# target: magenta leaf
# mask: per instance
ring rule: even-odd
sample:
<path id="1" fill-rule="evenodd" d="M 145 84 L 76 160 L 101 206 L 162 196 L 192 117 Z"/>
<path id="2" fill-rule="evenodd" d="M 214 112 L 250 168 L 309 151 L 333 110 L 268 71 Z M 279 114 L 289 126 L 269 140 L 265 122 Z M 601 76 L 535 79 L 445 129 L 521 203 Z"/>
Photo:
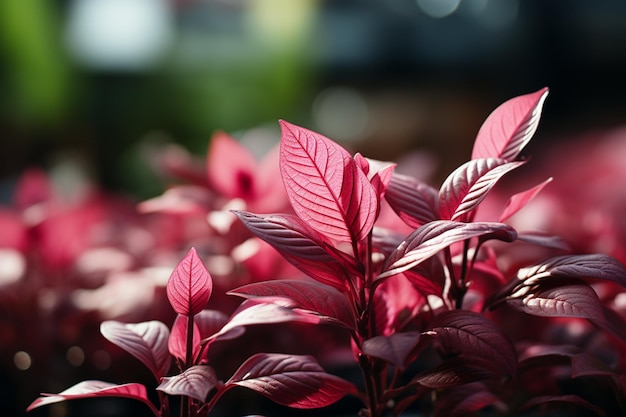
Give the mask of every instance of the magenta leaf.
<path id="1" fill-rule="evenodd" d="M 187 345 L 188 316 L 178 315 L 176 318 L 172 327 L 170 336 L 168 340 L 168 346 L 169 352 L 183 363 L 186 361 Z M 198 328 L 194 322 L 193 331 L 192 358 L 196 357 L 200 348 L 200 333 Z"/>
<path id="2" fill-rule="evenodd" d="M 217 132 L 212 136 L 207 156 L 207 176 L 210 184 L 219 194 L 229 198 L 238 198 L 249 199 L 254 196 L 256 190 L 254 173 L 258 164 L 249 150 L 227 134 L 223 132 Z"/>
<path id="3" fill-rule="evenodd" d="M 505 376 L 514 376 L 517 368 L 517 356 L 514 346 L 498 326 L 480 314 L 469 311 L 459 310 L 452 310 L 441 314 L 436 318 L 430 333 L 433 336 L 443 355 L 454 357 L 458 355 L 482 361 L 487 364 L 489 369 L 498 374 Z"/>
<path id="4" fill-rule="evenodd" d="M 507 173 L 523 164 L 523 161 L 513 162 L 508 162 L 504 159 L 498 158 L 483 158 L 471 160 L 462 165 L 450 174 L 441 186 L 439 193 L 439 213 L 441 218 L 460 221 L 471 221 L 471 214 L 484 199 L 500 178 Z"/>
<path id="5" fill-rule="evenodd" d="M 98 397 L 118 397 L 129 398 L 141 401 L 148 406 L 155 416 L 160 416 L 159 412 L 149 399 L 144 385 L 137 383 L 133 383 L 118 385 L 96 380 L 87 380 L 79 383 L 57 394 L 44 394 L 28 406 L 27 411 L 30 411 L 41 406 L 55 403 L 67 400 Z"/>
<path id="6" fill-rule="evenodd" d="M 355 319 L 351 307 L 344 294 L 331 287 L 313 281 L 295 280 L 276 280 L 249 284 L 230 291 L 228 294 L 254 299 L 262 299 L 266 297 L 284 297 L 293 301 L 294 308 L 310 311 L 320 316 L 321 319 L 337 323 L 350 329 L 355 328 Z"/>
<path id="7" fill-rule="evenodd" d="M 440 219 L 438 207 L 438 191 L 429 185 L 414 178 L 396 173 L 393 173 L 391 180 L 385 194 L 385 198 L 396 214 L 408 225 L 415 228 L 432 221 Z"/>
<path id="8" fill-rule="evenodd" d="M 508 161 L 514 160 L 532 138 L 538 126 L 544 101 L 548 94 L 548 89 L 544 88 L 539 91 L 510 99 L 499 106 L 489 115 L 479 130 L 474 145 L 471 158 L 476 159 L 492 157 L 504 159 Z"/>
<path id="9" fill-rule="evenodd" d="M 211 295 L 213 283 L 209 273 L 198 256 L 195 247 L 191 249 L 175 268 L 170 277 L 166 289 L 168 298 L 172 307 L 176 313 L 188 316 L 197 314 L 205 307 Z"/>
<path id="10" fill-rule="evenodd" d="M 217 385 L 218 381 L 214 371 L 212 367 L 205 365 L 196 365 L 186 369 L 183 373 L 170 377 L 165 377 L 156 389 L 170 395 L 185 396 L 195 399 L 204 403 L 208 394 Z"/>
<path id="11" fill-rule="evenodd" d="M 600 416 L 607 416 L 603 409 L 576 395 L 560 395 L 558 396 L 541 396 L 535 397 L 525 403 L 521 408 L 521 410 L 527 410 L 534 407 L 551 403 L 563 403 L 579 407 L 583 407 L 595 413 Z"/>
<path id="12" fill-rule="evenodd" d="M 254 355 L 244 363 L 240 367 L 226 384 L 226 387 L 241 386 L 248 388 L 266 397 L 279 404 L 294 408 L 308 409 L 325 407 L 334 403 L 346 395 L 355 393 L 356 389 L 351 383 L 331 374 L 326 373 L 313 357 L 307 356 L 263 353 Z"/>
<path id="13" fill-rule="evenodd" d="M 391 363 L 400 368 L 404 368 L 406 364 L 407 359 L 419 342 L 420 336 L 420 332 L 404 332 L 402 333 L 395 333 L 389 336 L 377 336 L 366 340 L 363 344 L 363 352 L 367 355 L 379 358 Z"/>
<path id="14" fill-rule="evenodd" d="M 162 377 L 169 371 L 171 360 L 168 350 L 168 340 L 170 332 L 166 325 L 158 321 L 151 321 L 134 324 L 126 324 L 115 321 L 104 321 L 100 327 L 101 334 L 108 340 L 129 353 L 142 362 L 152 373 L 158 381 Z"/>
<path id="15" fill-rule="evenodd" d="M 484 239 L 496 239 L 509 242 L 515 240 L 516 232 L 512 227 L 501 223 L 485 222 L 463 223 L 446 220 L 441 220 L 428 223 L 415 230 L 387 259 L 381 273 L 378 277 L 379 280 L 413 268 L 445 248 L 455 243 L 477 237 Z"/>
<path id="16" fill-rule="evenodd" d="M 347 278 L 345 266 L 356 270 L 355 262 L 344 256 L 346 262 L 342 263 L 328 252 L 331 247 L 330 242 L 322 235 L 310 227 L 298 217 L 292 215 L 282 214 L 259 215 L 241 211 L 235 211 L 235 213 L 246 227 L 254 234 L 271 245 L 290 263 L 312 278 L 318 281 L 344 291 L 347 287 Z"/>
<path id="17" fill-rule="evenodd" d="M 283 180 L 291 205 L 299 217 L 321 233 L 335 240 L 350 242 L 361 241 L 366 237 L 373 227 L 378 207 L 378 199 L 376 191 L 361 169 L 346 150 L 331 140 L 315 132 L 281 121 L 280 167 Z"/>
<path id="18" fill-rule="evenodd" d="M 549 177 L 548 179 L 537 185 L 529 189 L 522 192 L 516 194 L 511 197 L 507 203 L 503 212 L 500 217 L 499 221 L 503 222 L 512 216 L 525 206 L 531 200 L 548 184 L 554 179 Z"/>

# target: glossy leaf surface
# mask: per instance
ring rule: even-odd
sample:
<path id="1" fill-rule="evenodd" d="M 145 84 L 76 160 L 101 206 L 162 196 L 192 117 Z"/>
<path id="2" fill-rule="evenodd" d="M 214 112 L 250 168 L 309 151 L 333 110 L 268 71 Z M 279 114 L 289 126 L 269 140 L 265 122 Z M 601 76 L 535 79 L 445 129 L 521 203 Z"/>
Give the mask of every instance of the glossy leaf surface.
<path id="1" fill-rule="evenodd" d="M 501 104 L 490 114 L 480 128 L 475 141 L 472 153 L 472 159 L 476 159 L 492 157 L 504 159 L 508 161 L 514 160 L 532 138 L 538 126 L 544 102 L 548 94 L 548 89 L 544 88 L 533 93 L 515 97 Z"/>
<path id="2" fill-rule="evenodd" d="M 195 365 L 185 370 L 183 373 L 170 377 L 163 378 L 162 382 L 156 389 L 170 395 L 175 395 L 186 396 L 197 400 L 201 402 L 205 401 L 208 394 L 217 384 L 218 380 L 212 367 L 204 365 Z"/>
<path id="3" fill-rule="evenodd" d="M 378 200 L 376 191 L 358 165 L 346 150 L 331 140 L 315 132 L 281 121 L 280 167 L 283 180 L 291 205 L 299 217 L 321 233 L 333 239 L 349 242 L 363 240 L 373 227 L 378 206 Z"/>
<path id="4" fill-rule="evenodd" d="M 355 393 L 355 387 L 350 383 L 336 376 L 326 373 L 320 365 L 310 356 L 275 354 L 257 354 L 246 360 L 225 385 L 236 385 L 248 388 L 280 404 L 295 408 L 308 409 L 325 407 L 337 401 L 346 395 Z"/>
<path id="5" fill-rule="evenodd" d="M 176 313 L 188 316 L 197 314 L 205 307 L 211 295 L 213 285 L 212 280 L 208 271 L 198 256 L 195 248 L 192 248 L 176 267 L 169 278 L 166 289 L 168 298 L 172 307 Z"/>
<path id="6" fill-rule="evenodd" d="M 158 321 L 151 321 L 134 324 L 126 324 L 115 321 L 106 321 L 101 324 L 100 329 L 102 335 L 108 340 L 132 355 L 143 363 L 152 373 L 158 381 L 162 377 L 169 371 L 171 360 L 168 350 L 168 340 L 170 332 L 166 325 Z"/>

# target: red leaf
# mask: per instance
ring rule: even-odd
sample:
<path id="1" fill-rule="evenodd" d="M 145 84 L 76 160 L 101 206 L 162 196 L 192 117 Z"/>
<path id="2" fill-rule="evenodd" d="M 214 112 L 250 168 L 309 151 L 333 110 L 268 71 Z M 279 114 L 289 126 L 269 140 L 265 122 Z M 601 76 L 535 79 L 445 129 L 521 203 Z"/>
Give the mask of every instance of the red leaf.
<path id="1" fill-rule="evenodd" d="M 230 291 L 228 294 L 254 299 L 268 297 L 285 297 L 293 301 L 296 308 L 310 311 L 325 319 L 338 323 L 350 329 L 355 327 L 355 319 L 351 307 L 344 294 L 331 287 L 311 281 L 297 280 L 276 280 L 249 284 Z"/>
<path id="2" fill-rule="evenodd" d="M 488 368 L 502 375 L 512 376 L 516 374 L 517 364 L 517 357 L 515 349 L 511 342 L 503 333 L 501 329 L 492 322 L 480 314 L 469 311 L 459 310 L 452 310 L 441 314 L 436 318 L 431 333 L 435 338 L 444 355 L 455 356 L 462 353 L 463 357 L 483 360 L 490 364 Z"/>
<path id="3" fill-rule="evenodd" d="M 489 115 L 479 130 L 474 145 L 472 153 L 472 159 L 476 159 L 492 157 L 504 159 L 508 161 L 514 160 L 531 139 L 537 128 L 540 118 L 543 104 L 548 94 L 548 89 L 544 88 L 539 91 L 510 99 L 499 106 Z"/>
<path id="4" fill-rule="evenodd" d="M 171 355 L 179 359 L 184 364 L 186 360 L 187 344 L 188 316 L 178 315 L 176 318 L 172 328 L 170 336 L 168 340 L 168 348 Z M 199 329 L 194 323 L 193 333 L 192 356 L 194 359 L 200 350 L 200 341 L 201 339 Z"/>
<path id="5" fill-rule="evenodd" d="M 205 307 L 211 295 L 213 283 L 209 273 L 198 256 L 195 248 L 192 248 L 181 262 L 177 266 L 172 273 L 166 287 L 167 295 L 171 305 L 176 313 L 188 316 L 197 314 Z"/>
<path id="6" fill-rule="evenodd" d="M 500 217 L 499 221 L 502 222 L 511 217 L 521 209 L 531 200 L 548 184 L 554 179 L 549 177 L 548 179 L 539 184 L 532 188 L 516 194 L 511 197 L 507 203 L 503 212 Z"/>
<path id="7" fill-rule="evenodd" d="M 145 386 L 137 383 L 132 383 L 120 385 L 94 380 L 87 380 L 79 383 L 57 394 L 44 394 L 28 406 L 27 411 L 30 411 L 41 406 L 68 400 L 85 398 L 102 397 L 118 397 L 129 398 L 141 401 L 148 406 L 155 416 L 160 416 L 159 412 L 148 398 Z"/>
<path id="8" fill-rule="evenodd" d="M 129 353 L 138 359 L 148 367 L 158 381 L 162 377 L 169 371 L 171 360 L 168 350 L 168 340 L 170 332 L 166 325 L 158 321 L 151 321 L 134 324 L 126 324 L 114 321 L 106 321 L 101 324 L 100 329 L 102 335 L 108 340 Z"/>
<path id="9" fill-rule="evenodd" d="M 393 173 L 389 186 L 385 194 L 385 198 L 396 214 L 408 225 L 415 228 L 432 221 L 439 220 L 438 203 L 438 191 L 429 185 L 414 178 L 396 173 Z"/>
<path id="10" fill-rule="evenodd" d="M 350 268 L 355 269 L 354 261 L 347 263 L 351 259 L 343 256 L 344 264 L 340 262 L 328 252 L 331 248 L 330 242 L 322 235 L 310 227 L 298 217 L 284 214 L 259 215 L 240 211 L 234 211 L 245 226 L 254 234 L 274 247 L 286 260 L 306 274 L 318 281 L 344 291 L 346 290 L 348 278 L 343 264 Z"/>
<path id="11" fill-rule="evenodd" d="M 295 408 L 308 409 L 325 407 L 334 403 L 346 395 L 355 393 L 356 389 L 351 383 L 333 375 L 326 373 L 320 365 L 310 356 L 275 354 L 256 354 L 250 358 L 240 367 L 226 384 L 226 386 L 238 385 L 249 388 L 279 404 Z"/>
<path id="12" fill-rule="evenodd" d="M 523 161 L 511 162 L 497 158 L 482 158 L 469 161 L 462 165 L 449 175 L 442 185 L 439 192 L 439 213 L 441 218 L 462 221 L 471 221 L 471 212 L 476 209 L 502 176 L 523 164 Z"/>
<path id="13" fill-rule="evenodd" d="M 377 279 L 382 279 L 411 269 L 440 251 L 456 242 L 478 237 L 482 239 L 497 239 L 505 241 L 513 241 L 517 237 L 514 229 L 506 224 L 486 222 L 463 223 L 446 220 L 432 221 L 422 226 L 409 235 L 405 241 L 388 257 L 381 273 Z"/>
<path id="14" fill-rule="evenodd" d="M 415 376 L 413 381 L 423 386 L 433 389 L 447 388 L 478 381 L 498 379 L 501 377 L 501 373 L 496 373 L 491 369 L 487 360 L 480 358 L 463 357 L 457 356 L 448 359 L 438 366 L 433 369 L 423 372 Z"/>
<path id="15" fill-rule="evenodd" d="M 281 121 L 281 130 L 280 163 L 283 180 L 291 205 L 299 217 L 324 235 L 340 241 L 354 242 L 363 240 L 372 229 L 378 208 L 378 200 L 376 191 L 361 169 L 346 150 L 331 140 L 315 132 Z"/>
<path id="16" fill-rule="evenodd" d="M 455 417 L 466 416 L 471 413 L 475 413 L 486 407 L 498 403 L 502 401 L 493 393 L 489 389 L 485 383 L 481 382 L 474 382 L 446 390 L 438 394 L 438 399 L 435 404 L 435 416 Z"/>
<path id="17" fill-rule="evenodd" d="M 253 155 L 243 146 L 233 138 L 223 132 L 217 132 L 212 136 L 207 156 L 207 172 L 209 182 L 214 189 L 223 196 L 230 199 L 235 198 L 241 198 L 245 200 L 255 197 L 256 188 L 255 183 L 255 172 L 257 163 Z"/>
<path id="18" fill-rule="evenodd" d="M 212 367 L 204 365 L 195 365 L 185 370 L 183 373 L 170 377 L 163 378 L 161 383 L 156 389 L 170 395 L 185 396 L 204 402 L 209 392 L 217 385 L 218 381 L 214 371 Z"/>
<path id="19" fill-rule="evenodd" d="M 576 406 L 580 406 L 592 411 L 601 416 L 607 416 L 603 409 L 599 407 L 594 405 L 586 400 L 576 395 L 561 395 L 559 396 L 543 396 L 535 397 L 525 403 L 521 408 L 521 410 L 525 410 L 539 405 L 543 405 L 549 403 L 564 403 Z"/>
<path id="20" fill-rule="evenodd" d="M 393 364 L 400 368 L 404 368 L 408 357 L 419 342 L 420 336 L 420 332 L 408 332 L 404 333 L 396 333 L 389 336 L 379 336 L 366 340 L 363 344 L 363 352 L 367 355 L 377 357 Z"/>

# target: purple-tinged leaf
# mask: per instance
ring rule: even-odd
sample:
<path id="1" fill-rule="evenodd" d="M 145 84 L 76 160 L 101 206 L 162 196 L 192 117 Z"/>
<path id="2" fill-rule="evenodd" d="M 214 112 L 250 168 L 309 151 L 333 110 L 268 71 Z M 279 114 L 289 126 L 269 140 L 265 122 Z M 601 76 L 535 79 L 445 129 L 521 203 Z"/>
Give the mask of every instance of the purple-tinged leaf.
<path id="1" fill-rule="evenodd" d="M 480 358 L 476 358 L 457 356 L 448 359 L 433 369 L 420 373 L 413 378 L 412 382 L 417 383 L 428 388 L 435 389 L 439 389 L 452 387 L 477 381 L 491 380 L 500 378 L 501 374 L 495 374 L 487 360 Z"/>
<path id="2" fill-rule="evenodd" d="M 281 121 L 280 166 L 283 180 L 289 199 L 294 210 L 300 218 L 324 235 L 339 241 L 354 242 L 363 240 L 372 229 L 378 208 L 378 199 L 376 191 L 363 172 L 348 152 L 335 142 L 315 132 Z"/>
<path id="3" fill-rule="evenodd" d="M 395 333 L 389 336 L 377 336 L 366 340 L 363 344 L 363 352 L 367 355 L 379 358 L 391 363 L 400 368 L 404 368 L 406 364 L 407 359 L 419 342 L 420 336 L 420 332 L 404 332 L 402 333 Z"/>
<path id="4" fill-rule="evenodd" d="M 442 185 L 439 192 L 438 205 L 440 218 L 461 221 L 470 221 L 472 213 L 484 199 L 500 178 L 507 173 L 523 164 L 523 161 L 511 162 L 498 158 L 482 158 L 471 160 L 462 165 L 450 174 Z"/>
<path id="5" fill-rule="evenodd" d="M 438 394 L 438 399 L 435 404 L 435 416 L 456 417 L 466 416 L 479 411 L 486 407 L 496 404 L 504 405 L 500 399 L 493 393 L 489 389 L 484 382 L 475 382 L 452 388 Z"/>
<path id="6" fill-rule="evenodd" d="M 101 334 L 108 340 L 132 355 L 143 363 L 152 373 L 158 381 L 162 377 L 168 372 L 171 364 L 171 358 L 168 351 L 168 340 L 170 332 L 166 325 L 158 321 L 151 321 L 134 324 L 126 324 L 115 321 L 104 321 L 100 327 Z"/>
<path id="7" fill-rule="evenodd" d="M 166 289 L 168 298 L 172 307 L 176 313 L 188 316 L 197 314 L 205 307 L 211 295 L 213 285 L 211 277 L 209 273 L 198 256 L 195 247 L 191 249 L 180 263 L 176 266 L 169 279 Z"/>
<path id="8" fill-rule="evenodd" d="M 567 364 L 571 364 L 571 377 L 575 378 L 583 376 L 616 376 L 616 374 L 604 363 L 592 354 L 572 345 L 532 345 L 525 349 L 520 355 L 519 369 L 522 370 L 530 368 L 556 366 L 561 366 Z"/>
<path id="9" fill-rule="evenodd" d="M 428 223 L 415 230 L 387 259 L 381 273 L 378 277 L 379 280 L 413 268 L 445 248 L 457 242 L 479 237 L 483 240 L 494 239 L 510 242 L 516 239 L 516 231 L 512 227 L 502 223 L 484 222 L 463 223 L 447 220 L 441 220 Z"/>
<path id="10" fill-rule="evenodd" d="M 229 316 L 221 311 L 215 310 L 203 310 L 194 317 L 194 322 L 197 326 L 202 340 L 213 335 L 220 331 L 224 325 L 228 322 Z"/>
<path id="11" fill-rule="evenodd" d="M 438 209 L 438 191 L 434 188 L 427 184 L 411 177 L 393 172 L 389 185 L 385 194 L 385 198 L 396 214 L 408 225 L 412 227 L 417 228 L 426 223 L 440 219 Z"/>
<path id="12" fill-rule="evenodd" d="M 498 326 L 480 314 L 469 311 L 458 310 L 441 313 L 435 320 L 430 334 L 434 337 L 444 356 L 455 356 L 461 354 L 467 358 L 482 360 L 489 364 L 489 369 L 502 375 L 511 376 L 515 375 L 517 367 L 517 355 L 513 345 Z"/>
<path id="13" fill-rule="evenodd" d="M 599 324 L 606 322 L 601 302 L 592 288 L 582 281 L 577 281 L 580 283 L 554 286 L 548 286 L 548 288 L 539 287 L 538 289 L 518 298 L 510 298 L 506 301 L 511 307 L 535 316 L 554 317 L 585 318 Z"/>
<path id="14" fill-rule="evenodd" d="M 286 260 L 306 274 L 318 281 L 344 291 L 347 287 L 347 279 L 345 266 L 354 270 L 356 265 L 354 260 L 344 256 L 347 262 L 342 264 L 332 255 L 330 242 L 322 235 L 310 227 L 298 217 L 292 215 L 282 214 L 259 215 L 241 211 L 235 211 L 235 213 L 246 227 L 254 234 L 274 247 Z"/>
<path id="15" fill-rule="evenodd" d="M 248 388 L 266 397 L 279 404 L 294 408 L 308 409 L 325 407 L 334 403 L 346 395 L 356 393 L 356 389 L 351 383 L 331 374 L 326 373 L 313 357 L 308 356 L 277 354 L 256 354 L 250 358 L 240 367 L 226 384 L 226 388 L 235 385 Z"/>
<path id="16" fill-rule="evenodd" d="M 155 416 L 160 416 L 159 412 L 149 399 L 144 385 L 137 383 L 132 383 L 120 385 L 94 380 L 87 380 L 79 383 L 57 394 L 44 394 L 28 406 L 27 411 L 30 411 L 38 407 L 67 400 L 100 397 L 116 397 L 129 398 L 141 401 L 148 406 Z"/>
<path id="17" fill-rule="evenodd" d="M 543 396 L 535 397 L 528 401 L 521 407 L 521 412 L 537 406 L 544 405 L 550 403 L 563 403 L 575 406 L 576 407 L 583 407 L 601 416 L 605 417 L 606 415 L 605 411 L 601 408 L 576 395 L 562 395 L 558 396 Z"/>
<path id="18" fill-rule="evenodd" d="M 284 297 L 293 301 L 294 308 L 313 312 L 323 320 L 337 323 L 350 329 L 355 328 L 355 319 L 350 305 L 345 295 L 331 287 L 313 281 L 295 280 L 276 280 L 249 284 L 231 291 L 227 294 L 253 299 L 262 299 L 266 297 Z"/>
<path id="19" fill-rule="evenodd" d="M 186 396 L 197 400 L 204 403 L 208 394 L 217 385 L 218 381 L 214 371 L 212 367 L 205 365 L 196 365 L 186 369 L 183 373 L 170 377 L 165 377 L 156 389 L 170 395 L 181 396 Z"/>
<path id="20" fill-rule="evenodd" d="M 539 246 L 564 251 L 570 251 L 571 247 L 561 238 L 557 236 L 548 235 L 544 233 L 535 231 L 531 232 L 525 231 L 518 231 L 517 239 L 515 240 Z"/>
<path id="21" fill-rule="evenodd" d="M 500 217 L 499 221 L 503 222 L 508 219 L 515 214 L 524 207 L 540 192 L 544 189 L 546 185 L 550 183 L 554 179 L 551 177 L 539 184 L 529 189 L 522 192 L 516 194 L 511 197 L 507 203 Z"/>
<path id="22" fill-rule="evenodd" d="M 172 327 L 170 336 L 168 340 L 168 346 L 169 352 L 183 363 L 185 363 L 187 356 L 187 341 L 188 321 L 188 317 L 183 315 L 178 315 L 176 318 Z M 192 358 L 195 358 L 199 352 L 201 339 L 199 329 L 194 323 L 193 329 Z"/>
<path id="23" fill-rule="evenodd" d="M 491 157 L 501 158 L 510 161 L 515 159 L 531 139 L 538 126 L 544 101 L 548 94 L 548 89 L 544 88 L 536 92 L 512 98 L 498 106 L 487 118 L 479 130 L 474 145 L 471 158 L 476 159 Z"/>

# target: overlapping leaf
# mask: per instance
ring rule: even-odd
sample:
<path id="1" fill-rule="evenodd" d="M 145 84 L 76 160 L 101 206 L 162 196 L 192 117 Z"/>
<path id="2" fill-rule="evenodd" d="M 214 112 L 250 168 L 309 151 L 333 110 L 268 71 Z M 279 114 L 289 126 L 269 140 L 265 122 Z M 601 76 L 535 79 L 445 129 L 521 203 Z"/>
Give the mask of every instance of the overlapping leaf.
<path id="1" fill-rule="evenodd" d="M 538 126 L 544 102 L 548 94 L 548 89 L 544 88 L 533 93 L 515 97 L 501 104 L 490 114 L 480 128 L 475 141 L 472 153 L 472 159 L 476 159 L 492 157 L 504 159 L 510 161 L 515 159 L 532 138 Z"/>
<path id="2" fill-rule="evenodd" d="M 355 393 L 356 389 L 352 384 L 336 376 L 326 373 L 313 357 L 308 356 L 277 354 L 256 354 L 250 358 L 240 367 L 226 384 L 226 387 L 233 386 L 241 386 L 249 388 L 279 404 L 295 408 L 308 409 L 325 407 L 337 401 L 346 395 Z"/>
<path id="3" fill-rule="evenodd" d="M 217 384 L 218 380 L 212 367 L 204 365 L 196 365 L 186 369 L 183 373 L 170 377 L 163 378 L 162 382 L 156 389 L 170 395 L 188 396 L 201 402 L 205 401 L 208 394 Z"/>
<path id="4" fill-rule="evenodd" d="M 158 321 L 151 321 L 134 324 L 126 324 L 115 321 L 106 321 L 101 324 L 100 329 L 102 335 L 108 340 L 129 353 L 142 362 L 152 373 L 158 381 L 162 377 L 169 371 L 171 360 L 168 350 L 168 340 L 170 332 L 166 325 Z"/>
<path id="5" fill-rule="evenodd" d="M 379 280 L 410 269 L 414 267 L 454 243 L 478 237 L 484 240 L 489 239 L 496 239 L 506 241 L 513 241 L 516 237 L 516 231 L 512 227 L 502 223 L 484 222 L 463 223 L 447 220 L 433 221 L 422 226 L 409 235 L 405 241 L 391 254 L 385 263 L 382 272 L 378 277 Z"/>
<path id="6" fill-rule="evenodd" d="M 391 180 L 385 194 L 385 198 L 396 214 L 407 224 L 412 227 L 416 228 L 431 221 L 439 220 L 438 205 L 438 191 L 434 188 L 427 184 L 411 177 L 397 173 L 393 173 Z"/>
<path id="7" fill-rule="evenodd" d="M 145 386 L 137 383 L 133 383 L 118 385 L 106 382 L 94 380 L 88 380 L 79 383 L 57 394 L 44 394 L 28 406 L 27 411 L 30 411 L 38 407 L 67 400 L 100 397 L 118 397 L 135 399 L 145 403 L 151 410 L 155 416 L 160 416 L 159 412 L 149 400 Z"/>
<path id="8" fill-rule="evenodd" d="M 213 284 L 209 273 L 198 256 L 195 248 L 192 248 L 176 267 L 169 278 L 166 289 L 168 298 L 172 307 L 176 313 L 188 316 L 197 314 L 205 307 L 211 295 Z"/>
<path id="9" fill-rule="evenodd" d="M 522 192 L 516 194 L 511 197 L 507 203 L 504 210 L 500 217 L 499 221 L 502 222 L 511 217 L 525 206 L 548 184 L 554 179 L 549 178 L 548 179 L 537 185 L 529 189 Z"/>
<path id="10" fill-rule="evenodd" d="M 324 235 L 336 240 L 350 242 L 363 240 L 372 229 L 378 207 L 378 199 L 376 191 L 361 169 L 347 151 L 331 140 L 315 132 L 281 121 L 280 167 L 287 194 L 294 210 L 300 218 Z"/>
<path id="11" fill-rule="evenodd" d="M 172 328 L 170 336 L 168 340 L 168 346 L 169 352 L 183 363 L 185 363 L 187 359 L 187 343 L 188 321 L 188 317 L 183 315 L 178 315 L 176 318 Z M 195 358 L 199 352 L 201 339 L 198 327 L 194 323 L 192 334 L 192 348 L 191 357 Z"/>
<path id="12" fill-rule="evenodd" d="M 367 355 L 377 357 L 393 364 L 400 368 L 404 368 L 408 358 L 417 345 L 421 336 L 419 332 L 405 332 L 401 333 L 395 333 L 389 336 L 379 336 L 366 340 L 363 344 L 363 352 Z"/>
<path id="13" fill-rule="evenodd" d="M 523 161 L 509 162 L 501 158 L 481 158 L 471 160 L 460 166 L 448 176 L 440 188 L 438 204 L 440 217 L 444 219 L 463 221 L 471 221 L 471 214 L 484 199 L 500 178 L 507 173 L 523 164 Z"/>
<path id="14" fill-rule="evenodd" d="M 348 328 L 354 328 L 355 319 L 350 306 L 344 294 L 332 288 L 316 282 L 300 280 L 275 280 L 245 285 L 229 292 L 229 294 L 241 296 L 247 298 L 284 297 L 293 301 L 294 308 L 312 311 L 323 319 L 336 322 Z"/>

